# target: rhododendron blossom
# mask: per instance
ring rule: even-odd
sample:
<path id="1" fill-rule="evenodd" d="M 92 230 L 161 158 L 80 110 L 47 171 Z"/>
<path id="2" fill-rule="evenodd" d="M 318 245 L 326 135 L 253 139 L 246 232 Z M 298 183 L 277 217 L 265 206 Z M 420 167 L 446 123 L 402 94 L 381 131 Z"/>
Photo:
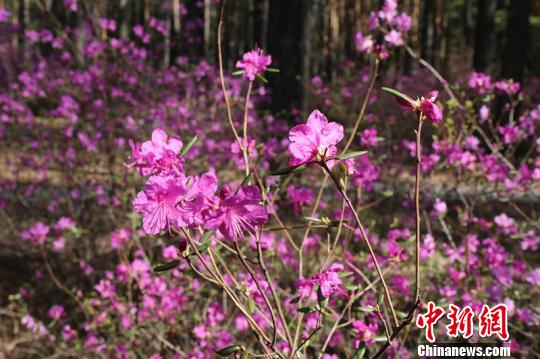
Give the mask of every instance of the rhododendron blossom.
<path id="1" fill-rule="evenodd" d="M 143 217 L 143 228 L 146 233 L 151 234 L 156 234 L 165 229 L 169 229 L 171 225 L 179 225 L 179 219 L 183 217 L 183 214 L 177 207 L 178 202 L 187 194 L 187 189 L 183 181 L 179 181 L 177 177 L 169 176 L 151 176 L 148 180 L 143 190 L 138 193 L 133 203 L 135 210 L 144 214 Z"/>
<path id="2" fill-rule="evenodd" d="M 289 132 L 289 137 L 290 143 L 288 149 L 290 156 L 289 165 L 294 166 L 315 162 L 326 162 L 329 167 L 332 167 L 337 151 L 336 145 L 344 138 L 343 126 L 335 122 L 328 122 L 328 119 L 319 111 L 315 110 L 309 116 L 306 124 L 296 125 Z"/>
<path id="3" fill-rule="evenodd" d="M 441 121 L 443 116 L 442 111 L 439 106 L 435 104 L 438 96 L 438 91 L 430 91 L 425 97 L 421 97 L 415 101 L 413 100 L 406 101 L 398 97 L 398 101 L 401 105 L 422 113 L 429 120 L 436 123 Z"/>
<path id="4" fill-rule="evenodd" d="M 178 155 L 183 147 L 183 143 L 179 137 L 168 137 L 166 133 L 160 129 L 154 129 L 151 140 L 142 143 L 140 147 L 130 141 L 132 149 L 131 161 L 126 165 L 129 167 L 135 166 L 140 173 L 145 175 L 166 173 L 172 171 L 178 171 L 183 172 L 182 166 L 184 162 L 183 158 L 179 158 Z"/>
<path id="5" fill-rule="evenodd" d="M 220 202 L 218 208 L 209 214 L 206 224 L 206 228 L 211 229 L 219 229 L 220 233 L 227 239 L 233 241 L 243 238 L 246 231 L 254 235 L 257 228 L 268 221 L 268 215 L 266 209 L 261 205 L 262 197 L 259 188 L 252 185 L 243 185 L 234 194 L 229 187 L 225 187 L 221 190 L 220 197 Z"/>
<path id="6" fill-rule="evenodd" d="M 236 67 L 243 70 L 243 76 L 250 81 L 254 81 L 257 76 L 262 74 L 272 62 L 271 55 L 264 55 L 263 51 L 259 48 L 256 48 L 251 51 L 244 54 L 242 60 L 240 60 L 236 63 Z"/>

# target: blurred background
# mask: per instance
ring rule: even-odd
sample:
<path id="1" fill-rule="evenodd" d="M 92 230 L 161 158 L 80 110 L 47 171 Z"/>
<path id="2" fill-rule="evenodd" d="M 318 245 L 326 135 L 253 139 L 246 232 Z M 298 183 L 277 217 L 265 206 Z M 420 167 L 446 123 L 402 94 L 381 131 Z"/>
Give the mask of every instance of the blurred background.
<path id="1" fill-rule="evenodd" d="M 540 294 L 539 219 L 540 209 L 540 0 L 226 0 L 223 9 L 223 38 L 224 80 L 232 109 L 232 122 L 240 129 L 245 115 L 249 126 L 250 161 L 274 196 L 276 211 L 292 229 L 290 237 L 283 234 L 282 224 L 272 217 L 265 252 L 289 318 L 296 318 L 298 244 L 305 239 L 304 230 L 318 191 L 322 194 L 318 216 L 326 220 L 309 232 L 304 258 L 307 275 L 317 274 L 330 245 L 331 234 L 340 239 L 334 259 L 352 273 L 343 283 L 358 290 L 375 277 L 358 275 L 357 268 L 371 268 L 359 233 L 348 229 L 338 234 L 326 219 L 339 220 L 344 210 L 329 183 L 321 190 L 321 172 L 314 166 L 284 181 L 269 174 L 288 163 L 288 130 L 316 109 L 344 126 L 346 139 L 358 122 L 359 126 L 351 139 L 351 150 L 369 152 L 357 158 L 349 177 L 350 195 L 361 212 L 382 262 L 388 266 L 389 285 L 401 310 L 409 307 L 414 280 L 412 243 L 414 230 L 415 115 L 380 88 L 388 85 L 416 98 L 436 89 L 444 115 L 442 123 L 426 123 L 423 131 L 422 248 L 426 297 L 443 304 L 505 303 L 512 309 L 510 346 L 517 357 L 540 357 Z M 159 236 L 147 236 L 141 229 L 141 218 L 131 203 L 146 181 L 133 167 L 133 155 L 156 127 L 182 139 L 184 146 L 197 135 L 198 140 L 185 155 L 187 175 L 215 171 L 221 183 L 237 185 L 245 179 L 243 154 L 230 132 L 220 79 L 216 38 L 221 0 L 0 0 L 0 357 L 16 358 L 71 357 L 124 358 L 213 357 L 216 350 L 239 339 L 253 350 L 261 348 L 247 333 L 247 325 L 217 288 L 200 279 L 186 261 L 166 274 L 153 273 L 152 266 L 177 259 L 180 237 L 164 232 Z M 254 82 L 250 101 L 245 101 L 250 83 L 235 71 L 244 53 L 258 47 L 272 57 L 272 69 Z M 214 241 L 217 254 L 239 274 L 238 292 L 249 306 L 247 277 L 220 237 Z M 353 357 L 356 333 L 345 323 L 329 348 L 337 357 Z M 411 335 L 391 353 L 396 358 L 411 358 L 422 333 L 411 328 Z M 379 321 L 360 310 L 348 315 L 372 325 Z M 355 305 L 362 307 L 376 303 L 375 293 L 370 292 Z M 317 321 L 314 313 L 301 332 L 306 338 Z M 312 358 L 322 347 L 316 339 L 305 355 Z M 243 250 L 254 258 L 253 242 L 242 241 Z M 346 304 L 336 298 L 336 311 Z M 367 349 L 373 355 L 380 341 Z"/>
<path id="2" fill-rule="evenodd" d="M 378 0 L 236 0 L 226 2 L 224 19 L 223 52 L 226 65 L 230 69 L 244 52 L 257 45 L 272 55 L 275 67 L 283 69 L 279 78 L 269 79 L 273 93 L 272 102 L 275 110 L 301 104 L 305 94 L 302 87 L 316 74 L 331 81 L 339 78 L 344 60 L 360 60 L 363 56 L 356 51 L 355 35 L 358 30 L 368 31 L 368 14 L 381 8 L 383 2 Z M 498 78 L 511 78 L 521 83 L 527 75 L 538 76 L 540 69 L 540 0 L 405 0 L 400 2 L 400 10 L 412 16 L 412 27 L 405 37 L 406 44 L 418 55 L 430 63 L 447 79 L 454 80 L 462 73 L 475 69 Z M 216 30 L 219 0 L 179 0 L 154 1 L 148 0 L 86 1 L 82 0 L 1 0 L 0 5 L 15 14 L 11 21 L 19 26 L 17 41 L 24 47 L 26 30 L 47 26 L 56 33 L 68 27 L 74 32 L 89 24 L 84 20 L 89 16 L 114 20 L 116 27 L 103 32 L 102 37 L 110 36 L 132 40 L 140 40 L 132 30 L 135 25 L 148 22 L 151 18 L 159 19 L 159 32 L 161 36 L 150 43 L 156 61 L 167 65 L 179 55 L 205 59 L 211 63 L 216 63 Z M 409 74 L 417 64 L 404 48 L 398 48 L 384 67 L 399 74 Z M 70 11 L 70 5 L 79 7 L 76 12 Z"/>

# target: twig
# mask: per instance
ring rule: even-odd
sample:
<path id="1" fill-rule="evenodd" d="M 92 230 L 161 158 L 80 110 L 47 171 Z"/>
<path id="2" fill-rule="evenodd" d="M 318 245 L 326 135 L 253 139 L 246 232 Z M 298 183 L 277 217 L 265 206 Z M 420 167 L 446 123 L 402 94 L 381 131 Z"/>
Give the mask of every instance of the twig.
<path id="1" fill-rule="evenodd" d="M 420 297 L 420 245 L 421 227 L 420 204 L 420 192 L 421 170 L 422 151 L 421 146 L 421 132 L 424 119 L 422 111 L 421 113 L 420 111 L 418 121 L 418 128 L 416 132 L 416 166 L 415 189 L 415 205 L 416 227 L 416 250 L 415 273 L 416 290 L 415 295 L 416 300 L 418 301 Z"/>
<path id="2" fill-rule="evenodd" d="M 249 81 L 249 83 L 246 95 L 245 102 L 244 114 L 243 125 L 243 139 L 244 143 L 243 151 L 243 155 L 246 169 L 245 170 L 245 175 L 248 176 L 250 171 L 249 166 L 249 147 L 247 134 L 249 105 L 249 102 L 253 84 L 253 81 Z"/>
<path id="3" fill-rule="evenodd" d="M 376 359 L 381 357 L 401 331 L 411 323 L 414 316 L 414 314 L 418 307 L 420 303 L 420 300 L 417 300 L 415 304 L 411 310 L 406 317 L 397 328 L 396 327 L 390 336 L 390 340 L 387 341 L 372 358 L 372 359 Z"/>
<path id="4" fill-rule="evenodd" d="M 258 256 L 259 264 L 262 270 L 266 280 L 267 281 L 273 298 L 277 308 L 278 314 L 285 331 L 290 349 L 293 350 L 293 342 L 289 328 L 278 296 L 276 292 L 271 278 L 264 259 L 260 242 L 259 238 L 260 234 L 258 234 L 257 243 L 256 241 Z"/>
<path id="5" fill-rule="evenodd" d="M 272 306 L 256 275 L 251 268 L 247 262 L 242 254 L 239 246 L 237 241 L 234 241 L 235 248 L 238 256 L 242 264 L 248 272 L 254 281 L 270 313 L 272 321 L 273 329 L 272 347 L 274 346 L 277 340 L 277 332 L 278 330 L 276 317 Z"/>

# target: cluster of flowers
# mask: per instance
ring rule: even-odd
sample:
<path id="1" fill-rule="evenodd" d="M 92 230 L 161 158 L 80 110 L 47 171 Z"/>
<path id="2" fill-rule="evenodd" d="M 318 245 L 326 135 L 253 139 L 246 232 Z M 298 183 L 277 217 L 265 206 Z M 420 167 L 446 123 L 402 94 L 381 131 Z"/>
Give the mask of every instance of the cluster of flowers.
<path id="1" fill-rule="evenodd" d="M 501 80 L 493 82 L 490 76 L 486 74 L 479 72 L 472 72 L 468 80 L 468 86 L 476 91 L 480 95 L 486 94 L 495 91 L 502 94 L 506 94 L 510 96 L 518 94 L 521 88 L 520 84 L 511 80 Z"/>
<path id="2" fill-rule="evenodd" d="M 389 57 L 388 47 L 398 47 L 404 45 L 403 34 L 407 33 L 412 28 L 412 18 L 407 14 L 398 12 L 398 0 L 385 0 L 382 8 L 377 12 L 371 12 L 368 21 L 370 35 L 364 35 L 361 31 L 357 31 L 355 37 L 356 46 L 359 52 L 369 54 L 375 54 L 379 59 L 384 60 Z M 384 34 L 382 37 L 384 41 L 380 43 L 375 40 L 379 37 L 375 34 L 380 31 Z"/>
<path id="3" fill-rule="evenodd" d="M 128 166 L 135 166 L 142 175 L 150 175 L 142 191 L 138 193 L 133 203 L 135 209 L 143 214 L 143 228 L 147 234 L 157 234 L 163 230 L 171 231 L 175 228 L 194 228 L 202 225 L 206 230 L 213 230 L 218 229 L 225 238 L 232 241 L 244 238 L 244 233 L 248 232 L 252 234 L 261 226 L 267 222 L 268 216 L 266 209 L 261 204 L 262 198 L 259 187 L 251 185 L 241 185 L 235 190 L 229 185 L 224 185 L 217 196 L 218 180 L 214 172 L 207 172 L 199 176 L 186 176 L 183 165 L 184 160 L 180 155 L 183 144 L 180 138 L 174 137 L 168 138 L 167 134 L 161 129 L 155 129 L 152 133 L 152 139 L 141 144 L 140 146 L 133 144 L 132 161 Z"/>

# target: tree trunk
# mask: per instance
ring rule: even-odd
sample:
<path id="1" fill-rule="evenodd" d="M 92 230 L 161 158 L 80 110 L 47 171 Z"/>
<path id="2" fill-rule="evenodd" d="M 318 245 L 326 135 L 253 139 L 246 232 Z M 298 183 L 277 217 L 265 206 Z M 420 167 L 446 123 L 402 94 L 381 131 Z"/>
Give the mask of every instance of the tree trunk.
<path id="1" fill-rule="evenodd" d="M 302 48 L 303 39 L 302 38 L 305 9 L 308 1 L 304 0 L 298 0 L 294 1 L 286 0 L 270 0 L 269 17 L 268 50 L 273 59 L 273 66 L 280 68 L 280 73 L 269 77 L 272 94 L 272 105 L 275 110 L 286 110 L 291 108 L 291 106 L 298 106 L 302 98 L 302 85 L 299 79 L 302 72 L 302 59 L 303 55 Z"/>
<path id="2" fill-rule="evenodd" d="M 474 51 L 473 67 L 478 71 L 490 73 L 492 69 L 494 61 L 495 39 L 495 13 L 497 4 L 497 0 L 479 0 L 477 10 Z"/>
<path id="3" fill-rule="evenodd" d="M 506 43 L 503 58 L 503 64 L 501 74 L 503 78 L 511 78 L 518 82 L 522 82 L 529 44 L 528 43 L 530 29 L 529 24 L 530 0 L 512 0 L 508 9 L 508 16 L 506 34 Z"/>

